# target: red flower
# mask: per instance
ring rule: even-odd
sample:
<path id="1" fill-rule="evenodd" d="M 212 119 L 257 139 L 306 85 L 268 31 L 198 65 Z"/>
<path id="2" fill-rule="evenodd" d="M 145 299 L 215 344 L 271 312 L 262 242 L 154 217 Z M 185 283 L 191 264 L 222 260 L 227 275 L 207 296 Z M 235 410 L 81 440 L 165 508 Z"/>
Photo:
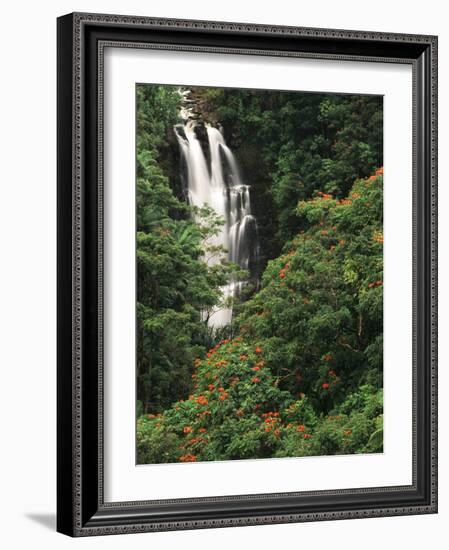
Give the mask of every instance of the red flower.
<path id="1" fill-rule="evenodd" d="M 311 437 L 311 435 L 309 434 L 304 434 L 303 437 L 305 439 L 310 439 Z"/>
<path id="2" fill-rule="evenodd" d="M 257 377 L 255 377 L 251 379 L 251 382 L 256 383 L 260 382 L 260 379 Z"/>
<path id="3" fill-rule="evenodd" d="M 305 430 L 305 425 L 298 425 L 297 430 L 299 432 L 304 432 Z"/>
<path id="4" fill-rule="evenodd" d="M 322 386 L 323 389 L 327 390 L 329 387 L 329 383 L 323 383 Z"/>

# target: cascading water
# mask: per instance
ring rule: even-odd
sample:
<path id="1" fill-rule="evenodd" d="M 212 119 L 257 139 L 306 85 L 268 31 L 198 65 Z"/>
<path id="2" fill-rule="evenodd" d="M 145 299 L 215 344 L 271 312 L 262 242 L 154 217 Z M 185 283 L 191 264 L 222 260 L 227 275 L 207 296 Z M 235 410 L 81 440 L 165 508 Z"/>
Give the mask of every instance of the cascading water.
<path id="1" fill-rule="evenodd" d="M 243 269 L 251 271 L 257 264 L 259 256 L 259 248 L 257 222 L 251 212 L 250 187 L 242 183 L 237 163 L 233 153 L 226 144 L 223 136 L 219 129 L 209 124 L 204 125 L 191 118 L 191 114 L 188 110 L 183 113 L 186 120 L 185 124 L 176 127 L 175 131 L 187 168 L 187 183 L 188 199 L 191 204 L 198 207 L 210 206 L 225 222 L 218 235 L 209 243 L 213 246 L 221 246 L 226 251 L 225 256 L 207 252 L 203 260 L 212 265 L 225 259 L 238 265 Z M 232 319 L 232 307 L 216 307 L 209 319 L 209 324 L 216 328 L 229 323 Z M 232 280 L 222 289 L 223 299 L 240 297 L 243 285 L 248 281 Z M 205 127 L 210 155 L 209 164 L 197 132 Z"/>

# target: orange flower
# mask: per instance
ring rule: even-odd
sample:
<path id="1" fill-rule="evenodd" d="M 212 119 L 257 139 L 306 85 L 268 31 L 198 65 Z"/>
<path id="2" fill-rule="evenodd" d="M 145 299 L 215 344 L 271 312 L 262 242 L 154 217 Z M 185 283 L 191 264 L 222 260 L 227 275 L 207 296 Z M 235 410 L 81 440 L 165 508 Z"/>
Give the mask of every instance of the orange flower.
<path id="1" fill-rule="evenodd" d="M 320 191 L 317 194 L 324 200 L 328 200 L 332 199 L 332 195 L 331 194 L 327 194 Z"/>
<path id="2" fill-rule="evenodd" d="M 373 240 L 378 243 L 383 244 L 384 240 L 383 233 L 381 232 L 376 232 L 373 237 Z"/>
<path id="3" fill-rule="evenodd" d="M 305 430 L 305 425 L 298 425 L 297 430 L 299 432 L 304 432 Z"/>
<path id="4" fill-rule="evenodd" d="M 193 428 L 189 426 L 187 426 L 183 428 L 183 433 L 187 434 L 193 432 Z"/>
<path id="5" fill-rule="evenodd" d="M 202 428 L 204 427 L 198 429 L 200 430 L 197 430 L 201 433 L 205 433 L 207 432 L 206 428 Z"/>
<path id="6" fill-rule="evenodd" d="M 375 174 L 378 175 L 383 175 L 384 171 L 384 169 L 385 168 L 381 167 L 375 171 Z"/>
<path id="7" fill-rule="evenodd" d="M 223 387 L 219 387 L 218 390 L 218 392 L 222 393 L 226 391 L 225 390 Z"/>
<path id="8" fill-rule="evenodd" d="M 278 437 L 280 436 L 281 431 L 278 427 L 278 429 L 275 429 L 274 432 L 275 436 Z"/>
<path id="9" fill-rule="evenodd" d="M 373 283 L 370 283 L 368 284 L 368 288 L 371 288 L 383 285 L 383 281 L 377 281 Z"/>
<path id="10" fill-rule="evenodd" d="M 188 454 L 181 456 L 179 460 L 182 462 L 194 462 L 197 460 L 197 456 L 192 454 Z"/>
<path id="11" fill-rule="evenodd" d="M 204 396 L 200 395 L 196 400 L 197 403 L 201 405 L 207 405 L 208 403 L 208 399 Z"/>
<path id="12" fill-rule="evenodd" d="M 309 434 L 304 434 L 303 437 L 305 439 L 310 439 L 311 437 L 311 435 Z"/>
<path id="13" fill-rule="evenodd" d="M 246 361 L 248 358 L 248 356 L 243 354 L 241 355 L 240 356 L 240 360 L 242 361 Z"/>
<path id="14" fill-rule="evenodd" d="M 331 361 L 333 358 L 332 354 L 328 353 L 325 355 L 324 355 L 323 359 L 326 361 Z"/>
<path id="15" fill-rule="evenodd" d="M 228 394 L 227 393 L 223 393 L 219 396 L 219 400 L 222 401 L 223 401 L 227 398 Z"/>
<path id="16" fill-rule="evenodd" d="M 197 358 L 194 360 L 194 364 L 197 368 L 198 367 L 201 365 L 201 359 Z"/>
<path id="17" fill-rule="evenodd" d="M 262 349 L 260 347 L 256 347 L 255 352 L 256 354 L 260 354 L 262 353 Z"/>
<path id="18" fill-rule="evenodd" d="M 215 387 L 214 384 L 209 384 L 208 387 L 209 390 L 212 391 L 216 388 Z"/>
<path id="19" fill-rule="evenodd" d="M 256 383 L 260 382 L 260 378 L 256 377 L 255 377 L 251 379 L 251 382 Z"/>

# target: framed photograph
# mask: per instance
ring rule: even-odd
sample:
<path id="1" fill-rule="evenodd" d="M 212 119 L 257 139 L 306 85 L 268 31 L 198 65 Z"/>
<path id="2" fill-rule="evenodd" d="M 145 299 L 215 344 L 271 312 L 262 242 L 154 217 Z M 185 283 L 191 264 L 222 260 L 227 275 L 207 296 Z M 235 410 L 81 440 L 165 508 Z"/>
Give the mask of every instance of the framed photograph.
<path id="1" fill-rule="evenodd" d="M 78 536 L 430 513 L 437 512 L 437 232 L 437 37 L 426 36 L 75 13 L 58 20 L 58 532 Z"/>

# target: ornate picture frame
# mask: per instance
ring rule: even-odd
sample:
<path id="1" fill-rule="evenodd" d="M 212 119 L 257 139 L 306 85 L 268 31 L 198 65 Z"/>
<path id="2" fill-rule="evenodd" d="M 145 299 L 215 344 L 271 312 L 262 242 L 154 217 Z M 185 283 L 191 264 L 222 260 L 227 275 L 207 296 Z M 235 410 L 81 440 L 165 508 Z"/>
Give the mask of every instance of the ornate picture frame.
<path id="1" fill-rule="evenodd" d="M 58 19 L 58 353 L 58 473 L 57 531 L 72 536 L 81 536 L 356 518 L 431 513 L 437 513 L 437 38 L 432 36 L 305 28 L 97 14 L 73 13 Z M 103 129 L 104 51 L 106 47 L 129 48 L 261 56 L 404 64 L 412 67 L 413 143 L 412 167 L 413 191 L 413 317 L 410 321 L 413 327 L 412 438 L 412 483 L 408 485 L 216 496 L 212 494 L 198 498 L 183 498 L 181 486 L 178 499 L 154 499 L 151 494 L 143 501 L 106 502 L 104 496 L 104 440 L 103 281 L 105 276 L 103 266 Z"/>

